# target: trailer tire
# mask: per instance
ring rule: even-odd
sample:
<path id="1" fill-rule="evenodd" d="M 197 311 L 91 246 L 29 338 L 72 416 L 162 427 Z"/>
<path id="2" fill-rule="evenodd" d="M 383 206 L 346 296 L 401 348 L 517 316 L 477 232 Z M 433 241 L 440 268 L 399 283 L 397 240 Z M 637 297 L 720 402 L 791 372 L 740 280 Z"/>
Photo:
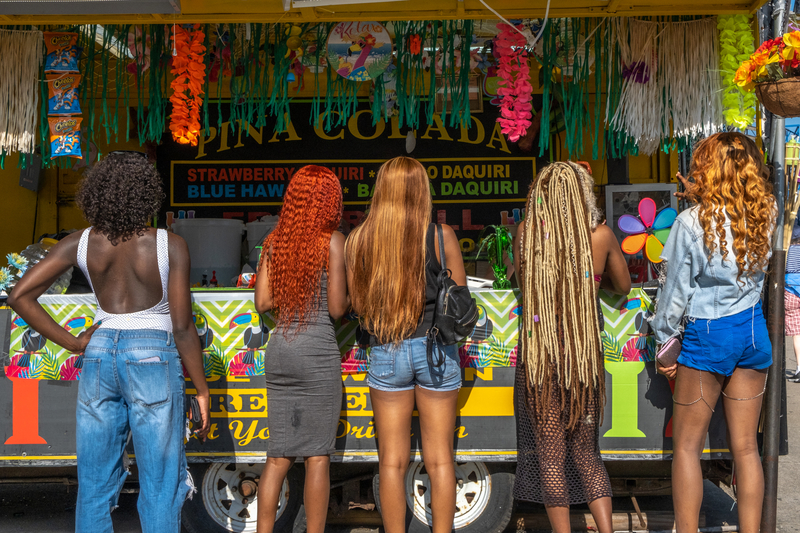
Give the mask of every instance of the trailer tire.
<path id="1" fill-rule="evenodd" d="M 247 533 L 256 531 L 257 501 L 254 495 L 249 504 L 244 505 L 237 499 L 231 498 L 231 487 L 239 486 L 245 481 L 252 483 L 259 477 L 263 468 L 263 463 L 211 463 L 207 464 L 190 464 L 189 471 L 197 491 L 193 498 L 185 502 L 182 514 L 182 523 L 187 533 Z M 304 476 L 301 468 L 296 464 L 290 469 L 283 486 L 279 505 L 278 516 L 274 529 L 274 533 L 305 533 L 305 514 L 302 505 Z M 233 493 L 242 494 L 238 487 Z M 251 483 L 248 488 L 253 489 Z"/>
<path id="2" fill-rule="evenodd" d="M 453 531 L 460 533 L 502 533 L 510 521 L 514 507 L 513 488 L 515 475 L 504 471 L 491 473 L 486 464 L 481 462 L 456 462 L 456 473 L 458 480 L 456 502 L 458 509 L 454 521 Z M 410 463 L 406 476 L 406 494 L 408 509 L 406 516 L 406 525 L 408 533 L 429 533 L 431 529 L 430 501 L 425 499 L 425 494 L 430 487 L 423 462 Z M 378 511 L 380 512 L 380 487 L 379 474 L 373 476 L 373 490 Z"/>

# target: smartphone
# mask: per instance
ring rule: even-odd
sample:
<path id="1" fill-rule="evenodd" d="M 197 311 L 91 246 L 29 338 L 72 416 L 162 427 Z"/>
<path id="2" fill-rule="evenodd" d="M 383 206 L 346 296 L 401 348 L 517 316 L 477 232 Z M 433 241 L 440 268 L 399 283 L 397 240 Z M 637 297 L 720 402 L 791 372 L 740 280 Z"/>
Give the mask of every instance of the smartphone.
<path id="1" fill-rule="evenodd" d="M 202 424 L 202 418 L 198 401 L 195 395 L 190 398 L 190 419 L 193 424 Z"/>

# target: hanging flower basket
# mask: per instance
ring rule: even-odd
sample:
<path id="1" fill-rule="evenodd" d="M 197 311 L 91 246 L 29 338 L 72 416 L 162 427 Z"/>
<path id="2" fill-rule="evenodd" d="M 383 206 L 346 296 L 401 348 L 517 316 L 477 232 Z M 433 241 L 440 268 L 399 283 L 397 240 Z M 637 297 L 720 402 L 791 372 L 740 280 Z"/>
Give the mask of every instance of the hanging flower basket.
<path id="1" fill-rule="evenodd" d="M 758 99 L 767 110 L 776 115 L 787 118 L 794 117 L 800 117 L 800 77 L 795 77 L 760 83 L 755 86 L 755 92 Z"/>
<path id="2" fill-rule="evenodd" d="M 765 41 L 747 60 L 743 61 L 734 76 L 732 81 L 744 91 L 755 91 L 757 97 L 764 107 L 774 114 L 785 117 L 800 117 L 800 31 L 792 31 L 774 39 Z"/>

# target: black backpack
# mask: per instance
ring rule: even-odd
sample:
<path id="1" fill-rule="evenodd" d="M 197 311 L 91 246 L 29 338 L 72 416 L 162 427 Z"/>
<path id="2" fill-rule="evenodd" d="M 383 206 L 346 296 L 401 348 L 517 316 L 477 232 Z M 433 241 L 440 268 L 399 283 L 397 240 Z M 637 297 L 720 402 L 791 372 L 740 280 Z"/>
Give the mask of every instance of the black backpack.
<path id="1" fill-rule="evenodd" d="M 427 356 L 429 365 L 439 367 L 444 363 L 443 354 L 437 349 L 437 361 L 433 362 L 433 348 L 439 344 L 450 345 L 457 343 L 471 333 L 479 317 L 479 313 L 476 302 L 471 296 L 468 287 L 457 285 L 451 278 L 446 263 L 443 234 L 441 225 L 437 224 L 436 229 L 439 243 L 441 270 L 438 276 L 438 288 L 433 324 L 427 334 Z"/>

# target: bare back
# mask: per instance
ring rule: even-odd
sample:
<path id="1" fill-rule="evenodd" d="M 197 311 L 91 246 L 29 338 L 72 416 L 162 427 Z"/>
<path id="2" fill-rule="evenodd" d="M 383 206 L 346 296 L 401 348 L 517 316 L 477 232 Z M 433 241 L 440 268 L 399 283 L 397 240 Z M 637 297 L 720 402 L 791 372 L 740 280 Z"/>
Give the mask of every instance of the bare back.
<path id="1" fill-rule="evenodd" d="M 141 236 L 134 235 L 131 239 L 113 245 L 106 236 L 99 234 L 93 230 L 89 236 L 87 255 L 87 266 L 95 294 L 102 309 L 113 314 L 131 313 L 150 309 L 161 301 L 163 296 L 157 256 L 156 230 L 148 227 Z"/>

